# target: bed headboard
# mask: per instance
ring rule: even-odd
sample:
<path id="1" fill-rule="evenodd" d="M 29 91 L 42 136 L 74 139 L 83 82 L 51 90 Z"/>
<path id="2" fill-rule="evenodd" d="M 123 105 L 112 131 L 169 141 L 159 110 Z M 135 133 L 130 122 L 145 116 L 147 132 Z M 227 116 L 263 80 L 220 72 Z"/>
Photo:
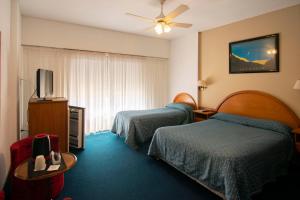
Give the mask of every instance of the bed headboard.
<path id="1" fill-rule="evenodd" d="M 197 105 L 194 99 L 190 94 L 186 93 L 182 92 L 184 93 L 181 93 L 177 94 L 173 100 L 174 103 L 183 103 L 189 105 L 193 107 L 193 110 L 197 109 Z"/>
<path id="2" fill-rule="evenodd" d="M 217 111 L 226 113 L 235 114 L 251 117 L 278 121 L 285 124 L 294 129 L 300 126 L 300 121 L 296 114 L 284 103 L 275 97 L 269 94 L 259 91 L 248 90 L 236 92 L 226 97 L 217 108 Z"/>

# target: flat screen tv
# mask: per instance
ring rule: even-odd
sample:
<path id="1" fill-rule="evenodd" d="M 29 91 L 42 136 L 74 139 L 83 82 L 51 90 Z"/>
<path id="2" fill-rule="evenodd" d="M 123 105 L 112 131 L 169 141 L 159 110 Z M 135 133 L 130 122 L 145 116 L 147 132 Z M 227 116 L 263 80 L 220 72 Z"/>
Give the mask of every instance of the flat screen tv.
<path id="1" fill-rule="evenodd" d="M 53 93 L 53 71 L 49 70 L 42 69 L 38 69 L 37 72 L 36 76 L 36 80 L 37 94 L 38 98 L 47 98 L 52 97 Z"/>

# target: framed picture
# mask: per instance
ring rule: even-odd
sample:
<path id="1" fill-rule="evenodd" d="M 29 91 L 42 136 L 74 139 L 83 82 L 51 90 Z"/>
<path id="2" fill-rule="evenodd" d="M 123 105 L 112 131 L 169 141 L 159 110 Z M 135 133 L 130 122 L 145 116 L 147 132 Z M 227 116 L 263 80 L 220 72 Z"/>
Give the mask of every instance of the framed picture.
<path id="1" fill-rule="evenodd" d="M 252 73 L 275 72 L 279 72 L 279 34 L 274 34 L 250 39 L 239 41 L 229 43 L 229 74 L 236 73 Z"/>
<path id="2" fill-rule="evenodd" d="M 1 59 L 2 55 L 1 48 L 2 44 L 1 43 L 1 30 L 0 33 L 0 94 L 1 92 L 1 72 L 2 70 L 1 66 L 2 60 Z M 0 101 L 1 103 L 1 99 Z"/>

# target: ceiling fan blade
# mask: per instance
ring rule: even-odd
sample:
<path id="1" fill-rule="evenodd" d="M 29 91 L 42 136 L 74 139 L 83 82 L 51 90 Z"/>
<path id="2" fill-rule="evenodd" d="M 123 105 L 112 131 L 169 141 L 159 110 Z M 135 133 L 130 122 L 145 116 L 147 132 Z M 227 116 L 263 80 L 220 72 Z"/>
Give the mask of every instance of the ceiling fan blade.
<path id="1" fill-rule="evenodd" d="M 127 13 L 125 14 L 131 16 L 136 17 L 143 20 L 149 22 L 153 22 L 151 23 L 155 22 L 155 20 L 150 18 L 137 15 L 129 13 Z"/>
<path id="2" fill-rule="evenodd" d="M 165 18 L 169 20 L 170 20 L 176 17 L 184 12 L 190 8 L 186 5 L 183 4 L 179 6 L 174 10 L 172 11 L 167 15 L 166 16 Z"/>
<path id="3" fill-rule="evenodd" d="M 168 24 L 173 27 L 185 28 L 189 28 L 193 25 L 191 24 L 185 23 L 181 23 L 171 22 L 173 23 Z"/>

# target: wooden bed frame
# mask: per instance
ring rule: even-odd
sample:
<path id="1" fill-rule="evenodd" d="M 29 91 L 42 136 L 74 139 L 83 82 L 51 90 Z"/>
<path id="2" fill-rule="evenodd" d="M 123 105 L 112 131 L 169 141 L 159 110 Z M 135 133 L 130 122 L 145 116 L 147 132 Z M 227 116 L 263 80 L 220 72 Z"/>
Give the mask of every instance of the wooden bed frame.
<path id="1" fill-rule="evenodd" d="M 217 108 L 217 112 L 221 112 L 246 116 L 256 118 L 278 121 L 282 123 L 287 125 L 293 129 L 300 127 L 300 121 L 296 114 L 284 103 L 275 97 L 267 93 L 259 91 L 249 90 L 244 90 L 246 91 L 241 91 L 231 94 L 224 99 Z"/>
<path id="2" fill-rule="evenodd" d="M 194 99 L 190 94 L 182 92 L 182 93 L 177 94 L 173 100 L 174 103 L 182 103 L 192 106 L 193 110 L 197 109 L 197 105 Z"/>
<path id="3" fill-rule="evenodd" d="M 300 120 L 294 112 L 284 103 L 275 97 L 267 93 L 259 91 L 250 90 L 246 90 L 233 93 L 228 96 L 221 102 L 217 108 L 217 112 L 222 112 L 231 114 L 235 114 L 245 116 L 256 118 L 263 119 L 278 121 L 282 123 L 287 125 L 293 129 L 296 129 L 300 127 Z M 215 194 L 225 200 L 225 195 L 211 188 L 205 184 L 180 170 L 175 166 L 171 164 L 164 160 L 164 161 L 172 166 L 182 173 L 189 177 Z M 176 96 L 174 100 L 175 101 L 177 96 Z"/>

